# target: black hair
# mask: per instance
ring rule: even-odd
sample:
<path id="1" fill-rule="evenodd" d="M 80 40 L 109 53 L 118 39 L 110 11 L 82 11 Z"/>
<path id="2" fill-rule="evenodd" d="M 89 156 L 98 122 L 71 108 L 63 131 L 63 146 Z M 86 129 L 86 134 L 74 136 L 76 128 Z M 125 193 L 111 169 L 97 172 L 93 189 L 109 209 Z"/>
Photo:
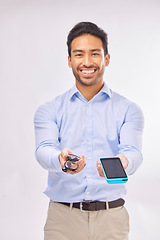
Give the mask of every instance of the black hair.
<path id="1" fill-rule="evenodd" d="M 85 34 L 89 34 L 97 37 L 101 39 L 103 44 L 104 53 L 105 55 L 108 54 L 108 36 L 106 32 L 100 28 L 95 24 L 91 22 L 81 22 L 77 24 L 71 29 L 71 30 L 68 35 L 67 39 L 68 53 L 68 54 L 71 58 L 71 42 L 77 37 Z"/>

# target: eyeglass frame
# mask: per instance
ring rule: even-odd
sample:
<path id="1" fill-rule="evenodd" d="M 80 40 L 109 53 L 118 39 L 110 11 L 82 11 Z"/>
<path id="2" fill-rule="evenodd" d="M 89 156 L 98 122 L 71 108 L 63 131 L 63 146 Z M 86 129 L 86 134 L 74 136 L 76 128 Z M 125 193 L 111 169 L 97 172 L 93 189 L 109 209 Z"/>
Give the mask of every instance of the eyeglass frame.
<path id="1" fill-rule="evenodd" d="M 78 163 L 75 163 L 80 160 L 80 157 L 74 154 L 68 154 L 67 159 L 64 164 L 64 168 L 62 170 L 65 172 L 69 171 L 76 172 L 76 170 L 77 170 L 79 166 Z M 76 165 L 78 166 L 74 169 L 67 166 L 67 163 L 71 163 Z M 73 160 L 72 158 L 73 156 Z"/>

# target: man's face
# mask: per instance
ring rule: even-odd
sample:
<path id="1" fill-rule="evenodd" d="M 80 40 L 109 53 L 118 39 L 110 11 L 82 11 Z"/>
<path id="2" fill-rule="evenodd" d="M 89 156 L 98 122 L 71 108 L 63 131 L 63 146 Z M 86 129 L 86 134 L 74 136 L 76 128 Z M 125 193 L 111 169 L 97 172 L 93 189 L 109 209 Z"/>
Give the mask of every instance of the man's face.
<path id="1" fill-rule="evenodd" d="M 103 46 L 101 39 L 95 36 L 89 34 L 85 34 L 74 39 L 71 44 L 71 57 L 68 57 L 68 63 L 70 68 L 71 66 L 74 75 L 77 81 L 83 85 L 87 86 L 91 86 L 99 82 L 99 81 L 103 81 L 103 76 L 105 68 L 105 66 L 108 66 L 110 58 L 110 56 L 108 53 L 105 57 L 104 55 L 104 51 Z"/>

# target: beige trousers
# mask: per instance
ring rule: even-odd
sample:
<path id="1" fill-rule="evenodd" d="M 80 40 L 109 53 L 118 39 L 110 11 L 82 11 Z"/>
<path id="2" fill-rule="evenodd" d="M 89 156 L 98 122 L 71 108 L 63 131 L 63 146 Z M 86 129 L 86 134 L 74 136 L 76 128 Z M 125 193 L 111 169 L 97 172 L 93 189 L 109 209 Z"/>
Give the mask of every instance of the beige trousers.
<path id="1" fill-rule="evenodd" d="M 75 208 L 71 208 L 67 206 L 57 203 L 50 201 L 49 205 L 48 214 L 47 220 L 44 229 L 44 240 L 128 240 L 129 226 L 129 216 L 124 206 L 110 209 L 106 210 L 94 211 L 87 211 L 83 212 L 80 210 Z"/>

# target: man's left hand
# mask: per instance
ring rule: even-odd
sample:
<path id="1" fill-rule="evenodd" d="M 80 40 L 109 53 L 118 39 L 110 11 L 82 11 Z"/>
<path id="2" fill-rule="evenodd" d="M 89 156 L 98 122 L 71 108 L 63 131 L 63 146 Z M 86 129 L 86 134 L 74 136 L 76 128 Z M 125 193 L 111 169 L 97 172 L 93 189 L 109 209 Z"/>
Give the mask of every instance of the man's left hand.
<path id="1" fill-rule="evenodd" d="M 129 162 L 127 158 L 124 154 L 119 154 L 115 156 L 118 157 L 119 157 L 121 161 L 124 168 L 125 170 L 128 166 Z"/>
<path id="2" fill-rule="evenodd" d="M 115 156 L 118 157 L 121 159 L 122 164 L 124 168 L 125 169 L 126 169 L 129 163 L 128 159 L 127 158 L 124 154 L 119 154 Z M 99 160 L 97 162 L 97 169 L 99 173 L 100 176 L 103 177 L 104 177 L 104 173 L 103 172 L 102 167 Z"/>

